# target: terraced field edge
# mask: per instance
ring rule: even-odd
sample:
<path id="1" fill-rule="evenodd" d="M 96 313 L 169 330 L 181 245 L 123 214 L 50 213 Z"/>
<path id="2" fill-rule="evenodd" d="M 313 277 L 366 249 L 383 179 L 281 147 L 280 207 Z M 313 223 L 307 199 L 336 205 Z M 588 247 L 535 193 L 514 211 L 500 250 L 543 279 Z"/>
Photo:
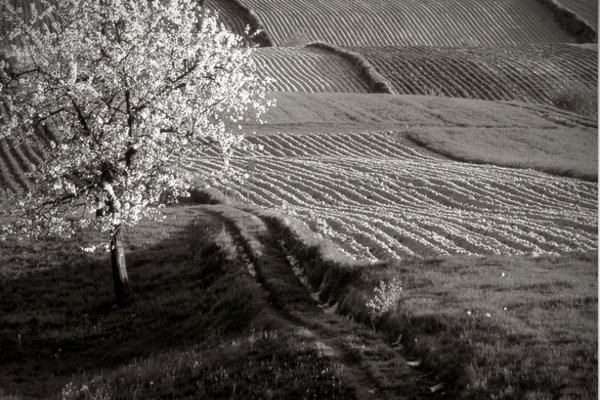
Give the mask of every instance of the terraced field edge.
<path id="1" fill-rule="evenodd" d="M 538 0 L 553 12 L 556 20 L 561 26 L 565 30 L 576 39 L 577 43 L 597 43 L 597 29 L 591 26 L 583 19 L 579 15 L 565 7 L 562 4 L 555 0 Z"/>
<path id="2" fill-rule="evenodd" d="M 414 94 L 492 100 L 514 100 L 533 103 L 574 105 L 579 103 L 590 104 L 583 113 L 593 115 L 597 107 L 597 96 L 595 88 L 598 82 L 597 61 L 598 56 L 597 49 L 566 44 L 547 43 L 503 46 L 422 47 L 353 47 L 347 50 L 358 53 L 386 79 L 397 94 Z"/>
<path id="3" fill-rule="evenodd" d="M 383 93 L 394 94 L 391 86 L 387 80 L 368 62 L 366 58 L 359 54 L 324 42 L 313 42 L 304 47 L 321 49 L 340 56 L 348 61 L 359 71 L 359 75 L 368 82 L 371 92 L 376 93 Z"/>
<path id="4" fill-rule="evenodd" d="M 370 90 L 368 82 L 364 79 L 354 65 L 342 57 L 320 49 L 315 49 L 291 47 L 256 48 L 252 56 L 258 67 L 257 74 L 262 78 L 273 78 L 267 90 L 277 92 L 299 92 L 314 93 L 321 92 L 368 93 Z"/>
<path id="5" fill-rule="evenodd" d="M 273 41 L 266 29 L 264 25 L 256 13 L 242 2 L 238 0 L 226 0 L 232 3 L 242 11 L 246 14 L 246 17 L 250 23 L 250 27 L 252 31 L 256 33 L 254 39 L 260 46 L 265 47 L 274 47 Z"/>

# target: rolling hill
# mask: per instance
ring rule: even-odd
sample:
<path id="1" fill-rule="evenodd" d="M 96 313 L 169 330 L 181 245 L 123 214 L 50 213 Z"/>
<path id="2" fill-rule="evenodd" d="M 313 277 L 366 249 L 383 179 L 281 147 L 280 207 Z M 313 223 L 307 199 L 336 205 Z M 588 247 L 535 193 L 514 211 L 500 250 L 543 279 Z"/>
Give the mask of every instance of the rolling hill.
<path id="1" fill-rule="evenodd" d="M 318 49 L 304 48 L 260 48 L 255 51 L 253 57 L 258 67 L 258 72 L 261 76 L 275 79 L 269 90 L 288 92 L 350 92 L 365 93 L 369 91 L 367 84 L 361 77 L 356 69 L 347 61 L 341 57 Z"/>
<path id="2" fill-rule="evenodd" d="M 540 135 L 580 135 L 594 142 L 595 130 L 581 125 L 569 128 L 544 117 L 544 109 L 527 109 L 517 103 L 511 104 L 374 95 L 279 95 L 280 105 L 268 119 L 265 128 L 257 128 L 258 134 L 247 138 L 260 149 L 254 154 L 239 152 L 231 162 L 241 176 L 249 172 L 249 179 L 227 183 L 227 191 L 247 202 L 295 215 L 355 257 L 372 260 L 393 257 L 420 257 L 463 254 L 517 254 L 526 255 L 583 253 L 597 250 L 597 183 L 560 177 L 529 169 L 506 168 L 488 164 L 478 165 L 451 160 L 417 145 L 408 138 L 411 132 L 444 128 L 458 130 L 476 129 L 491 134 L 507 130 L 538 130 Z M 200 176 L 207 176 L 221 164 L 216 153 L 189 160 L 189 168 Z M 589 163 L 594 164 L 595 147 L 590 147 Z"/>
<path id="3" fill-rule="evenodd" d="M 472 0 L 433 1 L 407 0 L 391 2 L 384 0 L 365 2 L 358 0 L 337 0 L 330 2 L 310 2 L 302 0 L 285 1 L 281 0 L 244 0 L 244 4 L 256 12 L 277 46 L 295 46 L 318 40 L 342 46 L 456 46 L 482 44 L 511 44 L 541 42 L 574 42 L 573 38 L 562 29 L 548 8 L 536 0 L 511 1 L 507 0 L 494 1 Z"/>
<path id="4" fill-rule="evenodd" d="M 594 0 L 560 0 L 560 4 L 564 6 L 567 9 L 572 11 L 580 17 L 597 31 L 598 25 L 598 2 Z"/>
<path id="5" fill-rule="evenodd" d="M 574 85 L 586 88 L 596 87 L 598 83 L 598 55 L 597 46 L 593 49 L 563 44 L 526 44 L 515 46 L 424 47 L 363 47 L 350 49 L 365 56 L 378 72 L 387 79 L 397 94 L 415 94 L 470 98 L 489 100 L 514 100 L 528 102 L 552 104 L 555 97 L 563 90 Z"/>
<path id="6" fill-rule="evenodd" d="M 275 78 L 269 89 L 278 106 L 264 115 L 264 123 L 242 123 L 250 148 L 236 150 L 230 164 L 235 174 L 220 182 L 211 175 L 222 167 L 221 156 L 209 147 L 185 160 L 185 168 L 197 177 L 191 200 L 167 209 L 165 221 L 142 221 L 128 236 L 128 262 L 137 297 L 130 308 L 110 310 L 107 254 L 82 255 L 81 241 L 0 241 L 2 285 L 7 312 L 0 316 L 0 343 L 8 344 L 0 375 L 0 397 L 40 396 L 60 392 L 63 398 L 98 396 L 159 398 L 176 397 L 241 398 L 245 397 L 394 399 L 399 398 L 597 398 L 598 116 L 572 113 L 552 106 L 559 95 L 595 92 L 598 84 L 598 44 L 573 44 L 580 17 L 596 27 L 597 5 L 594 0 L 559 0 L 572 16 L 565 21 L 542 0 L 397 0 L 310 2 L 303 0 L 206 0 L 205 7 L 218 12 L 224 25 L 242 35 L 245 26 L 267 29 L 261 35 L 245 38 L 244 45 L 262 45 L 253 56 L 262 77 Z M 13 140 L 0 139 L 0 206 L 9 191 L 21 194 L 31 185 L 24 174 L 42 160 L 40 149 L 56 139 L 49 130 L 40 130 L 35 143 L 17 145 Z M 372 314 L 374 301 L 390 308 L 380 320 Z M 308 46 L 315 39 L 343 47 Z M 230 197 L 201 189 L 215 187 Z M 219 201 L 232 204 L 191 205 Z"/>

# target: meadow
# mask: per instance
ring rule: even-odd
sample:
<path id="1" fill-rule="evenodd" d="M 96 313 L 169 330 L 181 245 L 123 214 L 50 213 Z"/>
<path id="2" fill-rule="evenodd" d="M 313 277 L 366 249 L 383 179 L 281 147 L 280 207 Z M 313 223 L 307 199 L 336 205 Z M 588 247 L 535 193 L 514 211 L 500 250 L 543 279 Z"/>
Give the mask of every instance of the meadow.
<path id="1" fill-rule="evenodd" d="M 183 205 L 166 209 L 167 219 L 159 224 L 148 220 L 127 233 L 130 275 L 135 289 L 135 302 L 122 310 L 113 306 L 111 283 L 105 252 L 81 256 L 77 248 L 100 237 L 91 231 L 77 241 L 2 242 L 0 339 L 4 350 L 0 359 L 0 396 L 7 399 L 40 398 L 81 399 L 133 398 L 320 398 L 327 399 L 402 398 L 544 398 L 551 396 L 591 398 L 595 396 L 597 275 L 596 256 L 566 257 L 444 257 L 372 263 L 359 262 L 341 253 L 336 245 L 317 236 L 303 222 L 260 208 L 240 205 L 213 191 L 198 191 Z M 367 306 L 374 299 L 384 300 L 395 293 L 398 303 L 380 313 Z M 401 286 L 386 286 L 378 292 L 383 282 L 400 282 Z"/>
<path id="2" fill-rule="evenodd" d="M 0 399 L 38 398 L 85 399 L 133 398 L 227 398 L 261 399 L 268 393 L 277 398 L 347 398 L 351 390 L 341 381 L 336 364 L 322 355 L 314 340 L 293 329 L 273 310 L 263 292 L 238 259 L 223 221 L 210 216 L 204 208 L 182 207 L 167 210 L 168 218 L 162 225 L 148 222 L 128 234 L 129 269 L 136 288 L 136 302 L 126 309 L 114 309 L 112 287 L 103 255 L 82 257 L 77 251 L 80 242 L 47 242 L 39 244 L 4 242 L 0 244 L 4 262 L 1 271 L 2 315 L 0 319 L 0 340 L 3 350 L 0 360 Z M 86 239 L 97 239 L 92 232 Z"/>
<path id="3" fill-rule="evenodd" d="M 241 122 L 249 148 L 236 150 L 231 161 L 233 174 L 225 180 L 212 179 L 222 165 L 218 152 L 207 149 L 186 160 L 186 168 L 195 175 L 190 197 L 165 208 L 167 219 L 161 223 L 147 220 L 126 232 L 128 269 L 136 298 L 125 309 L 114 306 L 108 252 L 82 252 L 82 248 L 105 239 L 96 232 L 84 232 L 76 240 L 0 241 L 0 399 L 206 398 L 211 399 L 593 399 L 598 397 L 598 249 L 597 2 L 589 0 L 463 1 L 380 1 L 338 0 L 316 4 L 295 0 L 206 0 L 205 7 L 218 12 L 222 24 L 246 37 L 244 45 L 259 45 L 253 56 L 262 78 L 273 78 L 270 97 L 278 101 L 261 122 Z M 42 161 L 40 149 L 59 139 L 51 130 L 40 129 L 36 144 L 20 145 L 0 139 L 0 204 L 9 191 L 21 196 L 30 186 L 25 172 Z"/>

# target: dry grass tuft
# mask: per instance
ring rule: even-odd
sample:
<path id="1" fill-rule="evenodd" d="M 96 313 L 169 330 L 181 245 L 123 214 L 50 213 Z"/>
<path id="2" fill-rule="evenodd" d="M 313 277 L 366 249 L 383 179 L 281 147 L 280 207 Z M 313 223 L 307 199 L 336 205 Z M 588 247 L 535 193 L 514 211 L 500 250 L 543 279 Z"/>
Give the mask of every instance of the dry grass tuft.
<path id="1" fill-rule="evenodd" d="M 350 62 L 358 70 L 361 77 L 366 80 L 372 93 L 384 93 L 393 94 L 394 92 L 391 85 L 389 83 L 368 61 L 365 57 L 357 53 L 341 48 L 337 46 L 322 42 L 316 42 L 306 45 L 306 47 L 324 50 L 338 55 Z"/>
<path id="2" fill-rule="evenodd" d="M 551 94 L 550 99 L 553 105 L 559 108 L 592 118 L 597 119 L 598 117 L 598 87 L 593 88 L 584 86 L 578 83 L 567 86 L 561 87 Z"/>

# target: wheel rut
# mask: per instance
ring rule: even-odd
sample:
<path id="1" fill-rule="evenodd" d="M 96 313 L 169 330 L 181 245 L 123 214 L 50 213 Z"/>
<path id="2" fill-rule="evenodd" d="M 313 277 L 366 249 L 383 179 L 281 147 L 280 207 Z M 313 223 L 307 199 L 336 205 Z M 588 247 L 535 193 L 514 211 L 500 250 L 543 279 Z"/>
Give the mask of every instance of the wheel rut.
<path id="1" fill-rule="evenodd" d="M 357 399 L 410 399 L 431 398 L 427 381 L 422 373 L 408 366 L 407 361 L 399 351 L 386 343 L 378 333 L 361 324 L 352 321 L 343 316 L 325 311 L 323 306 L 313 297 L 309 288 L 301 281 L 292 256 L 286 252 L 281 240 L 275 236 L 258 216 L 230 206 L 219 205 L 210 207 L 209 213 L 221 219 L 234 242 L 239 260 L 247 265 L 248 271 L 264 291 L 275 312 L 292 326 L 301 337 L 309 340 L 320 354 L 340 366 L 339 370 L 344 383 L 353 389 Z"/>

